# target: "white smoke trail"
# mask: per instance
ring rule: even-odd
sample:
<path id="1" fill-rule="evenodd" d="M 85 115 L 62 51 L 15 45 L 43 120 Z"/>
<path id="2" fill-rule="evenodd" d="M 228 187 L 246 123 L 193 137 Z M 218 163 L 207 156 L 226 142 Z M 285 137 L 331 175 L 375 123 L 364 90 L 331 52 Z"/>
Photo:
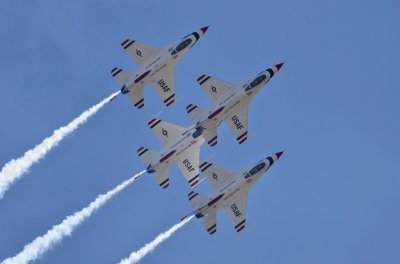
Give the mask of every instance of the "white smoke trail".
<path id="1" fill-rule="evenodd" d="M 194 214 L 175 225 L 165 232 L 160 234 L 151 242 L 147 244 L 137 251 L 132 253 L 131 253 L 129 257 L 121 260 L 119 264 L 132 264 L 136 263 L 141 260 L 144 256 L 151 252 L 160 244 L 167 239 L 187 223 L 194 217 Z"/>
<path id="2" fill-rule="evenodd" d="M 95 114 L 101 108 L 112 99 L 119 94 L 119 91 L 114 93 L 89 109 L 80 114 L 80 115 L 67 125 L 56 130 L 55 130 L 51 136 L 45 139 L 39 144 L 32 149 L 25 152 L 24 155 L 16 159 L 13 159 L 4 165 L 0 172 L 0 199 L 4 198 L 4 194 L 14 182 L 27 172 L 32 165 L 40 160 L 66 136 L 78 128 L 82 124 L 86 122 L 88 118 Z"/>
<path id="3" fill-rule="evenodd" d="M 142 171 L 133 176 L 105 194 L 98 195 L 97 198 L 86 207 L 79 211 L 67 217 L 59 224 L 54 226 L 45 234 L 34 239 L 31 243 L 26 245 L 22 251 L 13 257 L 5 259 L 1 264 L 24 264 L 37 259 L 43 255 L 46 252 L 51 249 L 66 236 L 70 236 L 74 229 L 84 222 L 87 219 L 97 210 L 105 204 L 109 200 L 129 185 L 146 171 Z"/>

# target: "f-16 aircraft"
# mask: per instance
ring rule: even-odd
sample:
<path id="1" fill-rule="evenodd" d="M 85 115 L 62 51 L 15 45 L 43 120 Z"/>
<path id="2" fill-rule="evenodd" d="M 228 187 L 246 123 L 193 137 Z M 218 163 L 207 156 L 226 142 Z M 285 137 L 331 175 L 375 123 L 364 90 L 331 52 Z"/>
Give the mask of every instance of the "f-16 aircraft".
<path id="1" fill-rule="evenodd" d="M 138 69 L 132 73 L 115 67 L 111 71 L 112 76 L 118 85 L 123 85 L 120 91 L 124 94 L 129 93 L 130 99 L 137 109 L 144 107 L 144 87 L 150 82 L 157 91 L 167 107 L 174 103 L 174 70 L 175 66 L 195 43 L 204 35 L 209 26 L 202 28 L 195 32 L 186 36 L 176 43 L 160 48 L 155 47 L 129 39 L 124 40 L 121 45 L 131 58 L 138 66 Z"/>
<path id="2" fill-rule="evenodd" d="M 202 109 L 196 105 L 190 104 L 185 108 L 190 117 L 197 122 L 197 127 L 204 129 L 203 136 L 210 146 L 215 146 L 217 143 L 217 127 L 222 121 L 226 122 L 239 144 L 243 143 L 247 140 L 248 126 L 248 106 L 250 102 L 259 90 L 279 71 L 283 64 L 281 63 L 260 73 L 256 77 L 236 85 L 202 74 L 197 80 L 213 103 L 213 105 L 209 110 Z"/>
<path id="3" fill-rule="evenodd" d="M 148 173 L 155 173 L 155 177 L 157 181 L 162 188 L 167 188 L 169 185 L 168 169 L 171 164 L 176 163 L 192 188 L 199 183 L 199 164 L 200 146 L 204 143 L 204 139 L 202 136 L 202 130 L 193 126 L 185 128 L 165 122 L 156 118 L 153 118 L 147 123 L 165 147 L 158 153 L 141 146 L 137 151 L 141 160 L 145 163 L 149 163 L 147 170 Z"/>
<path id="4" fill-rule="evenodd" d="M 211 186 L 213 190 L 213 194 L 209 197 L 203 196 L 193 191 L 188 194 L 188 198 L 192 206 L 196 210 L 182 219 L 182 220 L 194 214 L 198 218 L 203 218 L 202 224 L 209 234 L 214 234 L 216 231 L 216 212 L 223 207 L 231 219 L 237 232 L 241 231 L 245 228 L 247 205 L 247 194 L 249 190 L 254 184 L 271 166 L 275 162 L 279 159 L 283 152 L 279 152 L 262 160 L 255 165 L 248 169 L 243 170 L 237 173 L 232 172 L 219 167 L 211 163 L 205 162 L 200 165 L 200 169 Z"/>

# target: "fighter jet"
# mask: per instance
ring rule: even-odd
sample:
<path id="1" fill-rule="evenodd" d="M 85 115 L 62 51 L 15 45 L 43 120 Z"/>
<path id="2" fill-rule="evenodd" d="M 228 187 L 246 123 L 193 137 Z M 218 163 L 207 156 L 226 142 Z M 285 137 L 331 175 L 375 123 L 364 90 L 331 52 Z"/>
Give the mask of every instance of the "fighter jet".
<path id="1" fill-rule="evenodd" d="M 193 126 L 185 128 L 165 122 L 156 118 L 153 118 L 147 123 L 165 147 L 158 153 L 141 146 L 137 151 L 140 158 L 144 163 L 149 163 L 147 170 L 148 173 L 155 173 L 156 180 L 162 188 L 167 188 L 169 185 L 168 169 L 171 164 L 176 163 L 192 188 L 199 183 L 199 164 L 200 146 L 204 143 L 204 139 L 202 136 L 202 130 Z"/>
<path id="2" fill-rule="evenodd" d="M 202 28 L 195 32 L 186 36 L 177 42 L 173 44 L 160 48 L 155 47 L 129 39 L 124 40 L 121 45 L 131 58 L 138 66 L 137 70 L 132 73 L 116 67 L 111 70 L 111 74 L 118 85 L 122 85 L 121 93 L 125 94 L 129 93 L 130 100 L 134 104 L 136 108 L 141 109 L 144 105 L 144 88 L 148 83 L 152 84 L 166 105 L 167 107 L 174 103 L 174 70 L 175 66 L 195 43 L 204 35 L 209 26 Z"/>
<path id="3" fill-rule="evenodd" d="M 231 219 L 237 232 L 242 231 L 245 227 L 247 203 L 247 194 L 249 190 L 260 177 L 279 159 L 283 152 L 279 152 L 260 161 L 252 167 L 236 173 L 226 170 L 217 166 L 212 163 L 205 162 L 200 165 L 200 169 L 211 186 L 213 190 L 213 194 L 209 197 L 203 196 L 193 191 L 188 194 L 188 198 L 192 206 L 196 210 L 182 219 L 182 220 L 194 214 L 198 218 L 203 218 L 202 223 L 208 233 L 213 234 L 216 232 L 216 214 L 220 208 L 224 208 Z"/>
<path id="4" fill-rule="evenodd" d="M 197 122 L 197 127 L 204 129 L 203 136 L 210 146 L 215 146 L 217 143 L 217 127 L 222 121 L 226 122 L 236 138 L 239 144 L 243 143 L 247 140 L 248 126 L 248 106 L 250 102 L 259 90 L 279 71 L 284 63 L 280 63 L 260 73 L 251 79 L 235 85 L 203 74 L 197 80 L 213 103 L 213 105 L 209 110 L 202 109 L 196 105 L 190 104 L 186 107 L 186 111 L 193 120 Z"/>

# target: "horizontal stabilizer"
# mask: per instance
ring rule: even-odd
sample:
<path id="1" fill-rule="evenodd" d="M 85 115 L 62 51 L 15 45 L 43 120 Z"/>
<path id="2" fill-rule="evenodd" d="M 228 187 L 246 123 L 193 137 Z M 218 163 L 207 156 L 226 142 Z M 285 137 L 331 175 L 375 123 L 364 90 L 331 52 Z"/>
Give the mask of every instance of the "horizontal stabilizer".
<path id="1" fill-rule="evenodd" d="M 145 163 L 151 163 L 157 156 L 157 152 L 150 150 L 149 149 L 144 147 L 140 147 L 137 151 L 138 154 L 140 159 Z"/>
<path id="2" fill-rule="evenodd" d="M 199 194 L 199 193 L 193 191 L 188 194 L 188 198 L 192 206 L 192 207 L 196 209 L 202 205 L 207 201 L 207 197 Z"/>
<path id="3" fill-rule="evenodd" d="M 144 105 L 144 92 L 143 87 L 139 87 L 129 93 L 130 102 L 131 101 L 134 105 L 137 109 L 141 109 Z"/>
<path id="4" fill-rule="evenodd" d="M 216 228 L 216 212 L 209 214 L 203 219 L 202 223 L 204 227 L 210 235 L 215 233 L 217 229 Z"/>
<path id="5" fill-rule="evenodd" d="M 169 185 L 168 168 L 164 168 L 155 172 L 156 181 L 157 181 L 161 188 L 166 189 Z"/>
<path id="6" fill-rule="evenodd" d="M 132 73 L 125 71 L 116 67 L 111 70 L 111 72 L 112 76 L 117 84 L 120 85 L 124 85 L 132 75 Z"/>
<path id="7" fill-rule="evenodd" d="M 202 134 L 204 138 L 211 147 L 212 145 L 212 147 L 216 145 L 218 141 L 217 132 L 217 125 L 218 125 L 215 121 L 211 120 L 207 123 L 207 127 L 203 127 L 203 134 Z"/>
<path id="8" fill-rule="evenodd" d="M 189 104 L 186 108 L 186 110 L 192 120 L 196 121 L 200 121 L 207 116 L 208 112 L 206 110 L 199 107 L 195 105 L 191 104 Z"/>

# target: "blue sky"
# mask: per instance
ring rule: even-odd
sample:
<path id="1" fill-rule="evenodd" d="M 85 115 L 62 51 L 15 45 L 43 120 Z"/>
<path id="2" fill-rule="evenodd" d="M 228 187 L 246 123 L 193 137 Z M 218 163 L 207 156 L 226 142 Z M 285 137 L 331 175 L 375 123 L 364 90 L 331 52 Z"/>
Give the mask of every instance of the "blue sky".
<path id="1" fill-rule="evenodd" d="M 217 233 L 211 237 L 196 218 L 144 259 L 142 263 L 242 263 L 398 263 L 400 235 L 399 151 L 400 145 L 398 63 L 400 56 L 398 1 L 224 1 L 43 1 L 5 0 L 0 5 L 0 80 L 2 95 L 0 99 L 0 164 L 17 157 L 88 108 L 118 89 L 109 72 L 115 66 L 134 71 L 134 64 L 120 47 L 120 42 L 132 33 L 137 40 L 157 46 L 166 45 L 206 25 L 211 25 L 208 32 L 176 67 L 175 80 L 177 98 L 182 97 L 178 104 L 167 110 L 150 85 L 145 92 L 146 106 L 140 111 L 133 108 L 127 97 L 121 97 L 105 107 L 85 125 L 64 141 L 9 190 L 0 202 L 0 259 L 15 255 L 28 243 L 70 214 L 84 207 L 99 194 L 107 191 L 145 167 L 135 153 L 141 144 L 158 151 L 162 147 L 145 123 L 162 109 L 161 119 L 183 126 L 192 125 L 184 107 L 191 102 L 207 108 L 211 104 L 195 80 L 202 72 L 233 83 L 247 79 L 275 64 L 285 61 L 283 68 L 256 96 L 249 109 L 249 142 L 239 146 L 225 124 L 220 127 L 218 144 L 214 149 L 204 144 L 201 153 L 202 160 L 211 155 L 214 163 L 232 170 L 239 170 L 274 152 L 286 149 L 285 154 L 249 193 L 247 214 L 248 230 L 237 235 L 224 211 L 218 215 Z M 37 263 L 115 263 L 174 224 L 184 215 L 192 210 L 185 196 L 190 190 L 177 168 L 172 167 L 169 190 L 161 190 L 151 175 L 146 175 L 112 200 L 53 250 L 40 259 Z M 197 190 L 206 194 L 211 191 L 205 182 Z"/>

